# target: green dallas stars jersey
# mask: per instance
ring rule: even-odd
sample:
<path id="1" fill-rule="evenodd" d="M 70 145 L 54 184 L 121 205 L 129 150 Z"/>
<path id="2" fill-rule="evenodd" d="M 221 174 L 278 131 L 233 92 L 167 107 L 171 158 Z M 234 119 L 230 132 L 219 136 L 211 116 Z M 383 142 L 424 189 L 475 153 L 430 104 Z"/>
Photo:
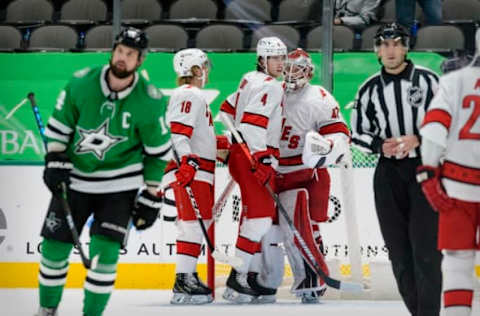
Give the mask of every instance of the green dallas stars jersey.
<path id="1" fill-rule="evenodd" d="M 49 147 L 64 148 L 74 165 L 71 175 L 71 188 L 77 191 L 89 193 L 109 193 L 137 189 L 145 183 L 152 185 L 160 184 L 171 146 L 170 133 L 165 123 L 166 99 L 157 88 L 150 84 L 136 72 L 134 81 L 128 88 L 118 93 L 110 90 L 106 80 L 108 66 L 91 69 L 87 68 L 76 72 L 74 77 L 60 93 L 52 115 L 48 121 L 45 133 L 48 140 Z"/>

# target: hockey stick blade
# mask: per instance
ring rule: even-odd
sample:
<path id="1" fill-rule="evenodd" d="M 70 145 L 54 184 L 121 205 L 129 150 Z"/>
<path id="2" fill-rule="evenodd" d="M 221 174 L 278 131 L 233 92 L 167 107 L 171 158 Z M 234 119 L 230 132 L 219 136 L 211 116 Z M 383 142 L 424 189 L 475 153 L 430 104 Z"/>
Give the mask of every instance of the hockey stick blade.
<path id="1" fill-rule="evenodd" d="M 229 256 L 224 253 L 220 252 L 217 248 L 211 254 L 212 257 L 217 261 L 225 263 L 231 266 L 236 269 L 237 269 L 243 265 L 243 261 L 241 258 L 234 256 Z"/>

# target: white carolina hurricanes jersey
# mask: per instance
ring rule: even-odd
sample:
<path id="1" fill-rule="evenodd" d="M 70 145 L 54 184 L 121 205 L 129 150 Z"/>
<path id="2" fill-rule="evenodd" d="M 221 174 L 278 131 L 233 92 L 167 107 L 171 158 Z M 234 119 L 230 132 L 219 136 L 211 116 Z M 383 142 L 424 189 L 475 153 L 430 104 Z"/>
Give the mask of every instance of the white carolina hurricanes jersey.
<path id="1" fill-rule="evenodd" d="M 307 168 L 302 161 L 302 156 L 305 140 L 305 136 L 307 132 L 313 130 L 318 132 L 322 135 L 342 133 L 349 137 L 349 131 L 341 114 L 338 103 L 330 93 L 321 86 L 307 84 L 300 90 L 287 93 L 284 111 L 286 117 L 280 140 L 280 155 L 278 172 L 285 173 Z"/>
<path id="2" fill-rule="evenodd" d="M 443 156 L 442 173 L 442 182 L 448 195 L 451 197 L 474 202 L 480 202 L 480 57 L 477 57 L 476 66 L 469 66 L 441 77 L 439 90 L 433 99 L 420 132 L 423 137 L 446 148 Z"/>
<path id="3" fill-rule="evenodd" d="M 221 107 L 221 111 L 228 113 L 233 117 L 235 126 L 242 135 L 252 153 L 263 151 L 270 149 L 278 150 L 280 134 L 282 122 L 282 111 L 284 96 L 284 91 L 280 82 L 274 78 L 261 72 L 253 71 L 244 75 L 236 92 L 230 95 Z"/>
<path id="4" fill-rule="evenodd" d="M 207 182 L 213 184 L 216 153 L 216 139 L 211 111 L 200 89 L 191 85 L 182 85 L 174 90 L 169 102 L 166 118 L 171 130 L 172 143 L 180 158 L 185 155 L 194 154 L 200 157 L 200 166 L 195 175 L 195 180 Z M 168 178 L 167 183 L 175 181 L 172 171 L 167 167 Z M 173 178 L 169 181 L 172 176 Z"/>

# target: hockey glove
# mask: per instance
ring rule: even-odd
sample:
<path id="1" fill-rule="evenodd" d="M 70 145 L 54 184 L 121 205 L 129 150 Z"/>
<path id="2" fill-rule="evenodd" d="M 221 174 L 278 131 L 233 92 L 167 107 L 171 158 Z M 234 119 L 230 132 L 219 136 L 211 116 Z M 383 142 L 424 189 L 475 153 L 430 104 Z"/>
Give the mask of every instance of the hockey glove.
<path id="1" fill-rule="evenodd" d="M 145 189 L 141 192 L 136 201 L 132 213 L 133 223 L 137 230 L 143 230 L 148 228 L 152 226 L 157 218 L 161 208 L 163 199 L 163 195 L 160 191 L 157 196 L 153 195 Z"/>
<path id="2" fill-rule="evenodd" d="M 179 169 L 175 173 L 177 181 L 177 185 L 184 187 L 190 184 L 194 178 L 195 174 L 199 167 L 199 160 L 198 156 L 194 155 L 187 155 L 182 157 Z"/>
<path id="3" fill-rule="evenodd" d="M 440 181 L 440 168 L 436 168 L 431 166 L 423 165 L 417 167 L 416 174 L 417 182 L 421 184 L 423 191 L 429 203 L 435 211 L 442 212 L 447 211 L 455 207 L 455 200 L 449 197 L 446 193 Z"/>
<path id="4" fill-rule="evenodd" d="M 261 185 L 265 185 L 268 182 L 275 177 L 275 171 L 271 165 L 272 163 L 272 159 L 269 151 L 263 151 L 253 154 L 253 157 L 256 163 L 253 172 L 254 175 L 260 183 Z"/>
<path id="5" fill-rule="evenodd" d="M 231 145 L 227 136 L 221 135 L 217 135 L 216 138 L 217 150 L 216 159 L 221 162 L 225 164 L 228 162 L 229 153 L 230 147 Z"/>
<path id="6" fill-rule="evenodd" d="M 44 182 L 47 186 L 54 196 L 61 196 L 62 190 L 61 183 L 64 183 L 68 186 L 70 183 L 70 173 L 73 168 L 73 165 L 70 160 L 68 156 L 65 152 L 48 152 L 45 157 L 45 167 L 43 177 Z"/>

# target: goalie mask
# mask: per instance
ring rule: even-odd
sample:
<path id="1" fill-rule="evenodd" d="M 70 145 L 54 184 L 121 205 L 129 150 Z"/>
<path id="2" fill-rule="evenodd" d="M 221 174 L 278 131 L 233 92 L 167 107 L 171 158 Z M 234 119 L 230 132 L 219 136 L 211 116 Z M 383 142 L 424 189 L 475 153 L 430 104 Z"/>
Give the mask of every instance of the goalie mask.
<path id="1" fill-rule="evenodd" d="M 288 92 L 297 90 L 301 88 L 313 78 L 314 66 L 308 53 L 298 47 L 296 50 L 289 53 L 287 59 L 284 72 L 284 80 L 287 93 Z"/>
<path id="2" fill-rule="evenodd" d="M 174 55 L 173 63 L 174 69 L 178 76 L 179 77 L 188 77 L 193 76 L 192 67 L 196 66 L 200 68 L 202 72 L 202 78 L 201 76 L 202 84 L 202 88 L 205 84 L 206 78 L 206 73 L 204 68 L 210 69 L 210 63 L 208 58 L 206 54 L 202 50 L 195 48 L 181 50 Z"/>

